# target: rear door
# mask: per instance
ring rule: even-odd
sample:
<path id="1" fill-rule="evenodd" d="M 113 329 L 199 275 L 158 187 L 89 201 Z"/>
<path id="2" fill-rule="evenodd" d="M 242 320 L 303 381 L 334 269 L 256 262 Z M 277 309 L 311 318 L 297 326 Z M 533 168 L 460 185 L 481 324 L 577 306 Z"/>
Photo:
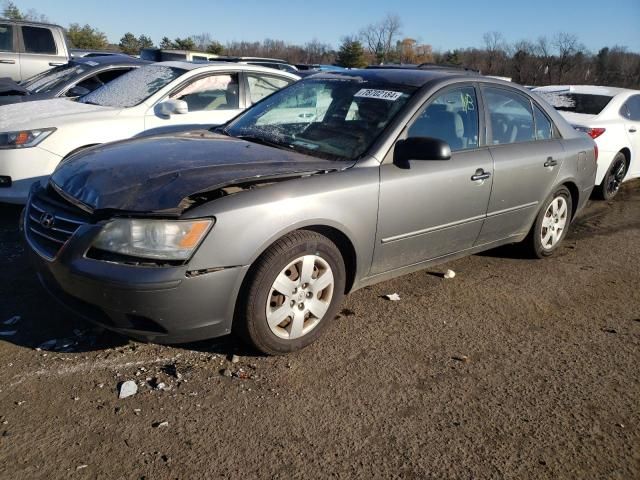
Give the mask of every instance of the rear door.
<path id="1" fill-rule="evenodd" d="M 372 275 L 411 265 L 471 248 L 480 232 L 486 213 L 491 191 L 493 166 L 489 150 L 483 143 L 481 136 L 483 122 L 476 88 L 471 83 L 446 88 L 434 94 L 410 123 L 400 139 L 412 137 L 429 137 L 442 139 L 451 146 L 452 158 L 445 161 L 411 160 L 408 166 L 400 166 L 385 160 L 380 169 L 380 188 L 378 225 Z"/>
<path id="2" fill-rule="evenodd" d="M 623 117 L 625 117 L 625 127 L 631 146 L 631 162 L 628 171 L 628 176 L 640 176 L 640 95 L 632 95 L 625 103 L 622 110 Z"/>
<path id="3" fill-rule="evenodd" d="M 62 65 L 67 62 L 66 52 L 59 52 L 52 29 L 47 27 L 34 26 L 28 25 L 22 25 L 20 28 L 21 32 L 22 46 L 20 58 L 21 74 L 23 79 L 29 78 L 39 73 L 56 66 Z"/>
<path id="4" fill-rule="evenodd" d="M 520 234 L 528 231 L 542 203 L 549 194 L 563 162 L 565 153 L 554 126 L 543 110 L 526 96 L 514 89 L 505 86 L 495 87 L 482 86 L 482 90 L 487 119 L 489 149 L 494 161 L 493 186 L 486 219 L 476 245 L 480 245 Z"/>
<path id="5" fill-rule="evenodd" d="M 18 51 L 18 42 L 17 27 L 11 24 L 0 22 L 0 78 L 4 77 L 8 77 L 17 82 L 21 81 L 20 68 L 20 59 Z"/>

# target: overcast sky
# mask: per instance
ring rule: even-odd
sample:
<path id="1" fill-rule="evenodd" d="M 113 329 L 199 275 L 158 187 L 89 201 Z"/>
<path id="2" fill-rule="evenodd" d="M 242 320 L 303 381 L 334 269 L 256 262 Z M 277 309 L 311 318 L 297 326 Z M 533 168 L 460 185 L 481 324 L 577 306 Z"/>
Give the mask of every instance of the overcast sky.
<path id="1" fill-rule="evenodd" d="M 154 1 L 118 0 L 101 1 L 89 0 L 13 0 L 21 10 L 35 9 L 48 16 L 50 20 L 65 26 L 73 22 L 91 25 L 105 32 L 111 42 L 117 43 L 125 32 L 149 35 L 156 43 L 164 36 L 183 37 L 206 32 L 219 41 L 278 39 L 301 44 L 314 38 L 337 47 L 343 36 L 357 33 L 363 26 L 381 19 L 389 12 L 399 15 L 403 24 L 402 33 L 441 50 L 482 45 L 482 34 L 489 31 L 500 31 L 509 42 L 524 39 L 534 40 L 543 35 L 551 36 L 560 31 L 576 34 L 582 43 L 595 52 L 603 46 L 622 45 L 635 52 L 640 52 L 640 0 L 595 1 L 541 0 L 524 2 L 515 0 L 475 1 L 464 0 L 448 1 L 417 0 L 395 1 L 367 1 L 327 0 L 317 1 L 245 0 L 158 0 Z"/>

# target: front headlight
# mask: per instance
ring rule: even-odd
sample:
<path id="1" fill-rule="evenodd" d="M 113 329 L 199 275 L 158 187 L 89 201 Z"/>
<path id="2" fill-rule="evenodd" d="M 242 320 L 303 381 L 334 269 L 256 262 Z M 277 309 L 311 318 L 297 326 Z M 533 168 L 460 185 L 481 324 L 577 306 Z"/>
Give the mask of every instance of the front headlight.
<path id="1" fill-rule="evenodd" d="M 7 149 L 28 148 L 36 146 L 55 131 L 55 128 L 49 128 L 45 129 L 39 129 L 10 132 L 0 132 L 0 149 Z"/>
<path id="2" fill-rule="evenodd" d="M 168 260 L 185 260 L 189 258 L 209 231 L 214 222 L 212 219 L 178 221 L 147 219 L 122 219 L 113 220 L 105 224 L 92 246 L 101 250 L 134 257 Z"/>

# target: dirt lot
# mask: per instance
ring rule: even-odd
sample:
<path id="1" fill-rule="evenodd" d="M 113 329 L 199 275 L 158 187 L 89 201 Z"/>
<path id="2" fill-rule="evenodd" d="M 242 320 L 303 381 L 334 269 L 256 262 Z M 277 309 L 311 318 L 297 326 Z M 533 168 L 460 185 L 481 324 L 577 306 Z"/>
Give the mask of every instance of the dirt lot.
<path id="1" fill-rule="evenodd" d="M 523 259 L 515 248 L 502 248 L 361 290 L 348 297 L 331 331 L 318 343 L 294 356 L 275 358 L 257 357 L 232 338 L 173 348 L 130 342 L 115 335 L 93 331 L 58 307 L 42 292 L 24 258 L 15 226 L 18 210 L 0 206 L 0 478 L 325 478 L 577 478 L 622 479 L 640 478 L 640 187 L 640 182 L 633 182 L 612 205 L 594 201 L 576 224 L 556 257 L 542 261 Z M 140 384 L 137 395 L 118 400 L 117 383 L 131 378 Z M 447 281 L 437 274 L 451 267 L 458 275 Z M 385 301 L 382 295 L 397 292 L 400 302 Z"/>

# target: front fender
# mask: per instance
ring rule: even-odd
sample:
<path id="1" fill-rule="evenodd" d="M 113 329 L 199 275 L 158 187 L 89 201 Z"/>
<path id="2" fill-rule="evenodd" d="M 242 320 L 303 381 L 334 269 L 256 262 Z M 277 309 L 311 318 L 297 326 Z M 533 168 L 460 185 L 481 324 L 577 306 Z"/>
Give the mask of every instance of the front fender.
<path id="1" fill-rule="evenodd" d="M 355 167 L 345 171 L 314 175 L 280 182 L 251 190 L 246 190 L 210 202 L 187 212 L 182 218 L 194 218 L 213 215 L 217 222 L 190 262 L 189 269 L 195 270 L 252 264 L 273 242 L 292 231 L 310 226 L 321 226 L 335 228 L 350 240 L 356 253 L 356 281 L 366 275 L 371 265 L 377 221 L 379 178 L 379 166 L 360 167 Z"/>

